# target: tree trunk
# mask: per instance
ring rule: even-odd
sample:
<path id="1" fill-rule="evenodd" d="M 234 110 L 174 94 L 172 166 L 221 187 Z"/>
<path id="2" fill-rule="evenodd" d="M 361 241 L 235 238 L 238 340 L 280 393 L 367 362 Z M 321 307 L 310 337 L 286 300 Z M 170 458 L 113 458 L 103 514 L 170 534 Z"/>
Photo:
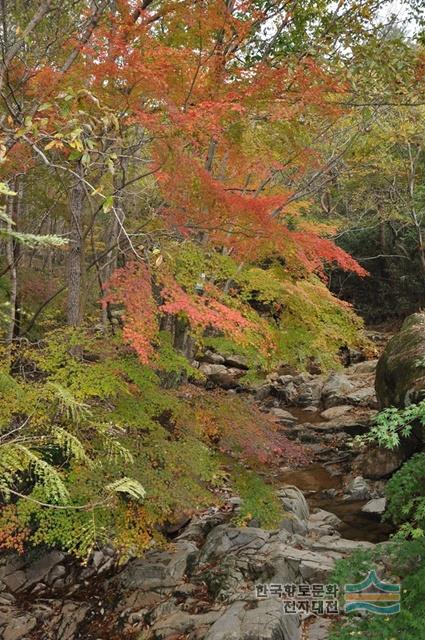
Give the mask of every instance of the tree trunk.
<path id="1" fill-rule="evenodd" d="M 84 246 L 83 219 L 85 192 L 83 180 L 83 168 L 79 163 L 77 171 L 79 175 L 71 189 L 70 198 L 70 225 L 69 242 L 68 265 L 68 282 L 67 321 L 69 326 L 78 327 L 81 323 L 83 317 L 84 305 L 84 298 L 83 294 L 85 277 Z"/>
<path id="2" fill-rule="evenodd" d="M 126 180 L 126 174 L 128 163 L 128 159 L 123 158 L 120 163 L 121 171 L 115 173 L 113 181 L 114 191 L 116 194 L 114 198 L 114 212 L 111 213 L 112 217 L 111 221 L 105 225 L 104 241 L 107 252 L 103 258 L 100 270 L 101 281 L 103 286 L 107 283 L 117 266 L 117 261 L 120 250 L 119 242 L 121 227 L 125 217 L 124 199 L 123 186 Z M 105 327 L 112 320 L 109 303 L 102 311 L 102 322 Z"/>
<path id="3" fill-rule="evenodd" d="M 7 239 L 6 253 L 9 270 L 10 286 L 10 292 L 9 299 L 10 311 L 8 327 L 6 339 L 7 343 L 11 344 L 13 340 L 19 333 L 19 327 L 20 313 L 19 309 L 18 276 L 17 264 L 19 259 L 20 249 L 19 245 L 14 238 L 10 235 Z M 12 189 L 16 192 L 16 196 L 8 196 L 7 201 L 7 214 L 11 221 L 7 223 L 8 232 L 17 231 L 19 227 L 20 214 L 23 191 L 23 186 L 22 177 L 18 176 L 11 185 Z"/>

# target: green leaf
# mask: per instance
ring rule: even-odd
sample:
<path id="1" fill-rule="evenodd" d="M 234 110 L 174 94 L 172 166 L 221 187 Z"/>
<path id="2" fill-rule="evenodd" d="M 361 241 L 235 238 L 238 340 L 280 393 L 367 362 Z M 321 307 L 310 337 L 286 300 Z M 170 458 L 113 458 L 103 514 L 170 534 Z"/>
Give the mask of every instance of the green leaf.
<path id="1" fill-rule="evenodd" d="M 146 492 L 142 485 L 137 481 L 131 478 L 124 477 L 107 485 L 105 488 L 108 492 L 113 493 L 122 493 L 127 495 L 137 500 L 142 500 L 145 498 Z"/>
<path id="2" fill-rule="evenodd" d="M 17 195 L 16 192 L 15 192 L 8 187 L 6 183 L 2 182 L 0 182 L 0 194 L 13 196 Z"/>
<path id="3" fill-rule="evenodd" d="M 107 213 L 113 208 L 114 200 L 112 195 L 106 197 L 102 207 L 104 212 Z"/>

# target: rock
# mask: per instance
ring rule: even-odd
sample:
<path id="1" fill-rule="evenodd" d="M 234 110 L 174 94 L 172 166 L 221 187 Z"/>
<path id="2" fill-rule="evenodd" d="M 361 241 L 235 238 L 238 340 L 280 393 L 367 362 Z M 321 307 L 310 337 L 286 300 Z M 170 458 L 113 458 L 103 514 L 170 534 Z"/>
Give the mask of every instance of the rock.
<path id="1" fill-rule="evenodd" d="M 259 602 L 257 607 L 246 610 L 241 623 L 241 639 L 246 640 L 297 640 L 301 637 L 300 630 L 300 621 L 298 615 L 285 614 L 282 606 L 282 602 L 277 600 L 267 599 L 267 600 Z"/>
<path id="2" fill-rule="evenodd" d="M 356 500 L 368 500 L 371 496 L 371 490 L 369 485 L 365 479 L 361 476 L 357 476 L 348 484 L 345 490 L 346 495 L 349 499 Z"/>
<path id="3" fill-rule="evenodd" d="M 334 372 L 332 372 L 327 379 L 324 384 L 322 392 L 322 400 L 325 408 L 329 408 L 337 406 L 347 404 L 345 397 L 354 391 L 354 385 L 346 375 Z"/>
<path id="4" fill-rule="evenodd" d="M 176 637 L 182 636 L 192 629 L 194 626 L 193 616 L 186 612 L 177 610 L 175 612 L 160 619 L 152 626 L 152 630 L 154 633 L 155 640 L 162 640 L 176 634 Z"/>
<path id="5" fill-rule="evenodd" d="M 325 411 L 321 412 L 320 416 L 326 420 L 333 420 L 345 415 L 354 409 L 351 405 L 338 405 L 340 406 L 335 406 L 325 410 Z"/>
<path id="6" fill-rule="evenodd" d="M 270 598 L 256 602 L 256 606 L 247 606 L 247 603 L 238 601 L 233 603 L 226 611 L 214 624 L 206 635 L 204 640 L 300 640 L 300 623 L 298 615 L 285 614 L 281 601 Z"/>
<path id="7" fill-rule="evenodd" d="M 5 605 L 9 605 L 12 603 L 16 602 L 16 599 L 14 595 L 10 593 L 6 592 L 2 592 L 0 596 L 0 604 Z"/>
<path id="8" fill-rule="evenodd" d="M 266 543 L 270 536 L 270 533 L 260 528 L 243 528 L 233 527 L 225 524 L 215 528 L 209 533 L 201 551 L 199 559 L 200 563 L 209 563 L 214 562 L 230 554 L 237 554 L 242 549 L 245 551 L 256 552 Z"/>
<path id="9" fill-rule="evenodd" d="M 268 396 L 270 396 L 272 390 L 272 386 L 269 384 L 264 384 L 257 387 L 255 389 L 255 399 L 260 402 L 265 400 Z"/>
<path id="10" fill-rule="evenodd" d="M 351 364 L 360 363 L 365 360 L 365 355 L 362 350 L 358 350 L 351 348 L 348 349 L 349 353 L 349 360 Z"/>
<path id="11" fill-rule="evenodd" d="M 288 375 L 295 376 L 299 373 L 293 366 L 286 363 L 280 363 L 278 367 L 278 372 L 277 370 L 278 375 Z"/>
<path id="12" fill-rule="evenodd" d="M 59 578 L 63 578 L 64 577 L 66 573 L 66 569 L 64 565 L 58 564 L 51 569 L 48 575 L 47 580 L 48 584 L 52 586 L 53 582 Z"/>
<path id="13" fill-rule="evenodd" d="M 199 361 L 202 362 L 212 364 L 224 364 L 225 362 L 225 358 L 220 354 L 214 352 L 210 350 L 207 350 L 204 354 L 199 357 Z"/>
<path id="14" fill-rule="evenodd" d="M 32 597 L 37 596 L 39 596 L 47 592 L 47 587 L 45 583 L 37 583 L 30 592 Z M 57 589 L 57 584 L 61 579 L 59 578 L 51 583 L 50 587 L 54 589 Z"/>
<path id="15" fill-rule="evenodd" d="M 292 382 L 294 382 L 294 376 L 290 375 L 279 375 L 279 376 L 277 379 L 277 380 L 280 384 L 285 386 L 286 385 Z"/>
<path id="16" fill-rule="evenodd" d="M 225 364 L 229 367 L 235 368 L 243 370 L 248 370 L 249 366 L 247 360 L 244 356 L 240 355 L 231 355 L 225 357 Z"/>
<path id="17" fill-rule="evenodd" d="M 372 387 L 368 387 L 359 389 L 353 393 L 348 395 L 345 399 L 351 404 L 357 406 L 364 406 L 376 409 L 378 408 L 378 402 L 376 396 L 375 389 Z"/>
<path id="18" fill-rule="evenodd" d="M 290 513 L 284 517 L 279 525 L 279 529 L 284 530 L 292 534 L 297 534 L 303 536 L 307 534 L 308 530 L 307 523 L 299 518 L 293 513 Z"/>
<path id="19" fill-rule="evenodd" d="M 280 542 L 275 545 L 275 552 L 270 555 L 270 566 L 273 570 L 272 581 L 277 583 L 300 582 L 325 582 L 332 572 L 334 568 L 334 560 L 330 554 L 326 554 L 322 552 L 318 553 L 313 549 L 307 548 L 297 548 L 291 545 Z M 301 538 L 297 538 L 300 544 L 307 545 L 307 539 Z M 334 540 L 334 535 L 328 537 Z M 310 546 L 314 543 L 309 542 Z"/>
<path id="20" fill-rule="evenodd" d="M 276 385 L 272 386 L 271 394 L 275 396 L 281 401 L 286 404 L 294 404 L 298 397 L 298 391 L 296 385 L 292 381 L 285 385 Z"/>
<path id="21" fill-rule="evenodd" d="M 123 617 L 130 612 L 152 609 L 160 605 L 162 598 L 158 593 L 135 590 L 136 591 L 129 591 L 121 596 L 119 604 L 119 608 L 121 611 L 121 617 Z"/>
<path id="22" fill-rule="evenodd" d="M 266 376 L 266 379 L 267 381 L 273 383 L 278 381 L 279 375 L 277 372 L 272 372 Z"/>
<path id="23" fill-rule="evenodd" d="M 333 498 L 337 497 L 338 493 L 338 490 L 335 488 L 329 488 L 331 489 L 327 489 L 323 490 L 323 494 Z"/>
<path id="24" fill-rule="evenodd" d="M 297 418 L 293 416 L 290 412 L 280 408 L 271 408 L 270 413 L 276 417 L 281 421 L 284 422 L 295 423 L 297 420 Z"/>
<path id="25" fill-rule="evenodd" d="M 73 640 L 75 637 L 79 626 L 84 619 L 90 607 L 86 604 L 70 602 L 65 602 L 60 613 L 56 618 L 52 620 L 52 627 L 56 629 L 55 640 Z"/>
<path id="26" fill-rule="evenodd" d="M 316 542 L 312 543 L 312 549 L 318 552 L 328 552 L 330 556 L 336 559 L 339 557 L 343 557 L 348 554 L 350 554 L 359 549 L 370 549 L 374 547 L 373 543 L 365 541 L 349 540 L 327 535 L 322 537 Z"/>
<path id="27" fill-rule="evenodd" d="M 240 386 L 236 377 L 240 375 L 240 370 L 237 370 L 237 375 L 235 375 L 234 370 L 229 369 L 225 366 L 220 364 L 214 364 L 202 363 L 199 368 L 212 382 L 225 389 L 230 389 Z"/>
<path id="28" fill-rule="evenodd" d="M 306 635 L 307 640 L 327 640 L 329 636 L 330 628 L 333 623 L 332 619 L 321 617 L 316 617 L 313 621 L 308 627 L 307 636 Z"/>
<path id="29" fill-rule="evenodd" d="M 46 553 L 40 558 L 29 565 L 25 570 L 26 580 L 24 587 L 25 590 L 33 587 L 37 583 L 46 581 L 48 575 L 55 566 L 63 562 L 65 555 L 61 552 L 55 550 Z"/>
<path id="30" fill-rule="evenodd" d="M 307 365 L 307 369 L 310 374 L 315 375 L 320 375 L 322 372 L 322 368 L 320 364 L 318 363 L 314 357 L 310 357 L 308 362 Z"/>
<path id="31" fill-rule="evenodd" d="M 327 526 L 332 528 L 336 528 L 342 524 L 342 520 L 336 515 L 330 512 L 320 509 L 314 512 L 316 513 L 311 514 L 309 518 L 309 525 L 313 524 L 312 525 L 316 527 L 320 527 Z"/>
<path id="32" fill-rule="evenodd" d="M 244 373 L 245 375 L 245 370 L 233 367 L 229 367 L 228 370 L 227 370 L 230 375 L 236 379 L 243 377 Z"/>
<path id="33" fill-rule="evenodd" d="M 282 502 L 285 510 L 296 515 L 301 520 L 307 521 L 309 517 L 309 507 L 303 494 L 297 487 L 288 485 L 278 491 L 278 495 Z"/>
<path id="34" fill-rule="evenodd" d="M 362 375 L 365 374 L 371 374 L 375 372 L 377 366 L 378 360 L 374 359 L 375 360 L 370 360 L 359 363 L 355 365 L 350 369 L 353 373 Z"/>
<path id="35" fill-rule="evenodd" d="M 133 558 L 112 577 L 98 576 L 107 562 L 115 562 L 115 551 L 111 548 L 96 550 L 89 559 L 89 567 L 83 569 L 67 555 L 49 556 L 48 552 L 34 560 L 24 562 L 16 556 L 0 560 L 0 575 L 4 581 L 12 576 L 18 584 L 31 584 L 27 576 L 45 575 L 44 582 L 38 582 L 22 596 L 19 592 L 16 598 L 8 591 L 5 582 L 0 597 L 0 637 L 6 640 L 27 640 L 41 634 L 47 640 L 75 640 L 84 636 L 98 640 L 106 633 L 111 637 L 132 637 L 143 631 L 153 640 L 176 640 L 181 637 L 196 640 L 300 640 L 301 630 L 299 617 L 285 613 L 279 598 L 257 599 L 253 585 L 261 583 L 328 583 L 336 561 L 358 548 L 370 548 L 370 544 L 342 539 L 335 530 L 340 521 L 333 513 L 317 509 L 311 516 L 303 494 L 294 486 L 284 486 L 279 493 L 286 511 L 279 530 L 269 531 L 254 526 L 236 527 L 230 521 L 232 510 L 213 507 L 193 517 L 180 535 L 165 549 L 150 549 L 142 558 Z M 227 503 L 239 508 L 241 499 L 233 495 Z M 85 592 L 72 599 L 70 594 L 73 587 Z M 58 584 L 64 592 L 51 597 Z M 91 577 L 83 578 L 87 568 L 91 570 Z M 36 600 L 34 593 L 38 586 L 42 588 Z M 18 607 L 27 607 L 25 615 Z"/>
<path id="36" fill-rule="evenodd" d="M 4 554 L 0 555 L 0 580 L 3 580 L 4 577 L 11 574 L 24 569 L 26 564 L 26 561 L 23 556 L 13 553 L 8 554 Z"/>
<path id="37" fill-rule="evenodd" d="M 353 436 L 363 433 L 369 429 L 369 420 L 367 416 L 353 416 L 348 414 L 348 415 L 335 419 L 324 422 L 311 424 L 310 428 L 320 433 L 324 432 L 329 433 L 343 432 Z"/>
<path id="38" fill-rule="evenodd" d="M 390 449 L 375 447 L 371 447 L 361 453 L 357 459 L 356 463 L 362 475 L 367 478 L 372 479 L 377 479 L 386 478 L 392 475 L 408 458 L 410 454 L 414 451 L 414 444 L 405 440 L 400 446 L 394 449 Z"/>
<path id="39" fill-rule="evenodd" d="M 362 512 L 373 515 L 381 515 L 384 513 L 386 506 L 386 498 L 384 497 L 382 498 L 376 498 L 371 500 L 365 504 L 362 508 Z"/>
<path id="40" fill-rule="evenodd" d="M 196 516 L 192 518 L 189 524 L 177 538 L 177 542 L 184 541 L 188 541 L 192 543 L 195 550 L 197 544 L 201 544 L 212 529 L 225 522 L 227 518 L 226 514 L 213 508 L 211 508 L 207 513 L 197 517 Z"/>
<path id="41" fill-rule="evenodd" d="M 6 576 L 2 577 L 1 582 L 13 593 L 15 593 L 22 589 L 26 582 L 27 582 L 27 578 L 26 574 L 23 570 L 19 570 L 13 572 Z"/>
<path id="42" fill-rule="evenodd" d="M 307 382 L 304 382 L 299 386 L 298 391 L 297 405 L 301 407 L 315 406 L 319 405 L 321 397 L 323 385 L 323 381 L 320 377 Z"/>
<path id="43" fill-rule="evenodd" d="M 144 557 L 136 559 L 128 563 L 121 573 L 117 578 L 117 587 L 124 590 L 137 588 L 143 591 L 148 591 L 158 589 L 170 589 L 175 586 L 182 578 L 185 573 L 191 557 L 197 551 L 197 547 L 191 542 L 186 540 L 179 540 L 172 551 L 158 551 L 146 553 Z"/>
<path id="44" fill-rule="evenodd" d="M 403 323 L 400 332 L 391 338 L 381 356 L 377 365 L 375 386 L 380 408 L 392 406 L 405 407 L 412 403 L 416 403 L 425 398 L 425 313 L 415 313 L 407 318 Z"/>
<path id="45" fill-rule="evenodd" d="M 31 616 L 30 614 L 26 614 L 26 615 L 14 617 L 6 626 L 3 632 L 2 640 L 19 640 L 23 638 L 35 628 L 37 623 L 36 618 Z"/>
<path id="46" fill-rule="evenodd" d="M 301 428 L 298 432 L 298 439 L 303 443 L 317 444 L 318 448 L 321 448 L 319 444 L 320 438 L 311 428 Z M 305 425 L 307 427 L 310 425 Z M 287 434 L 287 438 L 288 436 L 290 434 Z"/>
<path id="47" fill-rule="evenodd" d="M 241 622 L 246 604 L 243 602 L 235 602 L 225 612 L 212 626 L 205 638 L 205 640 L 240 640 Z"/>

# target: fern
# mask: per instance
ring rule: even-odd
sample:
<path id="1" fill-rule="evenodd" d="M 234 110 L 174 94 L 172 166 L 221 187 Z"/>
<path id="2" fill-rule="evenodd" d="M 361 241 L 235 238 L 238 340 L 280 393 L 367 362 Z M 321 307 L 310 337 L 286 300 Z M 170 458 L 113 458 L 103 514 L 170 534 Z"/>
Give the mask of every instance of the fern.
<path id="1" fill-rule="evenodd" d="M 146 492 L 142 485 L 137 481 L 131 478 L 125 477 L 108 484 L 105 488 L 106 491 L 112 493 L 125 494 L 137 500 L 142 500 L 145 498 Z"/>
<path id="2" fill-rule="evenodd" d="M 130 450 L 117 439 L 110 435 L 106 434 L 102 435 L 103 443 L 103 448 L 105 452 L 105 455 L 108 461 L 116 462 L 120 462 L 130 465 L 134 463 L 134 458 Z"/>
<path id="3" fill-rule="evenodd" d="M 86 452 L 82 443 L 77 437 L 62 427 L 56 426 L 52 426 L 52 440 L 57 443 L 60 448 L 68 459 L 74 458 L 77 462 L 83 462 L 90 466 L 92 463 Z"/>
<path id="4" fill-rule="evenodd" d="M 84 419 L 91 415 L 89 407 L 86 403 L 77 400 L 70 390 L 57 382 L 52 382 L 50 381 L 46 383 L 46 388 L 51 389 L 58 404 L 59 410 L 67 419 L 73 422 L 78 423 Z"/>
<path id="5" fill-rule="evenodd" d="M 10 499 L 10 495 L 17 492 L 12 488 L 17 477 L 26 473 L 34 478 L 36 484 L 42 485 L 48 498 L 52 503 L 65 504 L 69 501 L 69 493 L 59 472 L 51 465 L 44 460 L 36 452 L 21 444 L 14 443 L 10 444 L 6 444 L 0 447 L 1 489 L 7 499 Z"/>

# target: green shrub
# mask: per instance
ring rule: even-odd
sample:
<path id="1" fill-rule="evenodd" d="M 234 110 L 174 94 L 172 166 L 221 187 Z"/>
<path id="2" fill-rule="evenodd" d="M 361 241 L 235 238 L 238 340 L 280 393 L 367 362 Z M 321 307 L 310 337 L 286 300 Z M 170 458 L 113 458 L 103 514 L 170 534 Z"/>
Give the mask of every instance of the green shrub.
<path id="1" fill-rule="evenodd" d="M 263 481 L 258 475 L 237 465 L 232 476 L 232 483 L 237 493 L 242 498 L 242 503 L 240 511 L 234 520 L 239 524 L 244 523 L 253 518 L 258 520 L 262 528 L 271 529 L 277 528 L 283 517 L 283 508 L 274 488 Z"/>
<path id="2" fill-rule="evenodd" d="M 370 569 L 378 567 L 378 575 L 385 581 L 393 583 L 401 583 L 401 611 L 397 614 L 387 616 L 367 614 L 361 617 L 353 613 L 344 615 L 341 620 L 332 630 L 329 635 L 329 640 L 351 640 L 356 637 L 366 640 L 425 640 L 425 546 L 424 541 L 405 541 L 377 547 L 374 551 L 361 551 L 354 554 L 349 559 L 338 561 L 335 572 L 331 579 L 342 586 L 347 583 L 354 583 L 364 578 Z M 383 571 L 383 566 L 388 567 Z"/>

